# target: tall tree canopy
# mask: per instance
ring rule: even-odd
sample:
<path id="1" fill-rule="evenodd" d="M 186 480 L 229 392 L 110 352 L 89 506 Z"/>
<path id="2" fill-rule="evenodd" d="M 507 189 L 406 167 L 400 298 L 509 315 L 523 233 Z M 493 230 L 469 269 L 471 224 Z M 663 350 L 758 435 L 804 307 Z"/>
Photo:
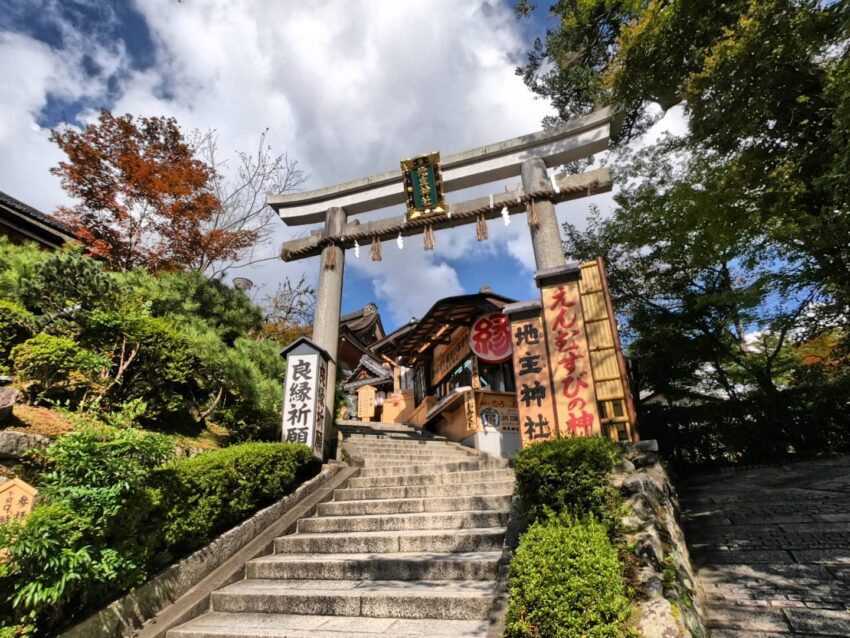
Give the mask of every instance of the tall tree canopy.
<path id="1" fill-rule="evenodd" d="M 258 239 L 258 230 L 229 220 L 225 226 L 216 222 L 223 218 L 223 206 L 218 194 L 219 177 L 209 164 L 196 157 L 196 149 L 187 142 L 174 118 L 117 116 L 103 110 L 96 121 L 81 130 L 65 127 L 54 130 L 51 138 L 69 157 L 53 169 L 68 193 L 80 201 L 77 205 L 60 209 L 60 215 L 95 256 L 105 260 L 111 268 L 124 270 L 141 265 L 156 270 L 190 269 L 204 271 L 217 261 L 235 259 Z"/>
<path id="2" fill-rule="evenodd" d="M 575 257 L 606 254 L 613 271 L 612 286 L 626 312 L 634 350 L 653 373 L 655 386 L 712 372 L 714 382 L 734 393 L 743 374 L 748 386 L 771 391 L 787 372 L 781 362 L 790 336 L 800 341 L 804 325 L 816 333 L 846 325 L 850 301 L 850 9 L 850 3 L 815 0 L 731 0 L 722 3 L 681 0 L 561 0 L 548 7 L 552 26 L 534 42 L 526 64 L 518 70 L 532 91 L 550 100 L 559 115 L 550 124 L 614 103 L 624 114 L 621 147 L 647 129 L 655 113 L 681 103 L 690 129 L 686 136 L 664 140 L 613 167 L 623 188 L 611 219 L 597 218 L 586 233 L 568 227 L 568 251 Z M 517 13 L 530 16 L 535 7 L 520 0 Z M 746 343 L 746 334 L 764 340 L 761 344 Z"/>

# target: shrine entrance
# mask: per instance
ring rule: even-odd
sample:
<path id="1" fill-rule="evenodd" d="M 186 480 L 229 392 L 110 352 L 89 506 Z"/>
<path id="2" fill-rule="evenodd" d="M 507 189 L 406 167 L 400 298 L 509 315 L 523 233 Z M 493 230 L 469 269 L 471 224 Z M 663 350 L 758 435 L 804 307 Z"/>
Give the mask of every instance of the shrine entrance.
<path id="1" fill-rule="evenodd" d="M 400 169 L 308 192 L 269 196 L 268 202 L 288 226 L 325 222 L 308 236 L 283 243 L 282 258 L 288 262 L 321 255 L 313 339 L 298 351 L 304 356 L 310 346 L 326 363 L 320 385 L 302 404 L 306 393 L 285 387 L 283 426 L 285 440 L 296 430 L 301 441 L 304 429 L 329 436 L 307 436 L 317 455 L 326 457 L 328 442 L 334 434 L 335 386 L 341 303 L 346 249 L 370 248 L 372 260 L 381 260 L 381 242 L 421 234 L 425 251 L 434 248 L 436 230 L 475 223 L 477 240 L 487 240 L 487 220 L 526 213 L 535 259 L 540 300 L 508 304 L 499 309 L 498 337 L 507 341 L 506 359 L 513 364 L 522 445 L 559 436 L 602 434 L 618 439 L 634 439 L 634 411 L 601 260 L 580 266 L 566 264 L 554 204 L 610 191 L 613 185 L 608 168 L 555 177 L 554 168 L 604 151 L 619 120 L 612 109 L 604 109 L 561 126 L 452 155 L 441 160 L 437 152 L 402 161 Z M 503 192 L 458 203 L 446 203 L 445 193 L 520 176 L 522 183 Z M 352 216 L 404 203 L 405 214 L 362 223 Z M 452 337 L 452 333 L 434 335 L 435 343 L 422 345 L 422 351 Z M 483 424 L 492 411 L 479 415 Z M 431 379 L 422 380 L 426 394 Z"/>

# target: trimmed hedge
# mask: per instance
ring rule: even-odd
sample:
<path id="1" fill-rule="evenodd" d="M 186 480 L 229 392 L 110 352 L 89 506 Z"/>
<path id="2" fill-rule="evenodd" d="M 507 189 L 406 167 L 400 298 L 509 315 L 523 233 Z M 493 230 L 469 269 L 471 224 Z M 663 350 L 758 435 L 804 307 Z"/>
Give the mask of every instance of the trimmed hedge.
<path id="1" fill-rule="evenodd" d="M 317 472 L 310 447 L 288 443 L 247 443 L 179 460 L 155 471 L 150 479 L 156 509 L 162 521 L 161 533 L 166 547 L 178 553 L 190 551 L 207 543 L 219 533 L 231 527 L 262 507 L 291 492 L 300 482 Z"/>
<path id="2" fill-rule="evenodd" d="M 510 599 L 506 617 L 506 638 L 620 638 L 628 635 L 627 625 L 630 614 L 630 604 L 626 594 L 623 571 L 616 549 L 611 542 L 605 525 L 591 519 L 578 523 L 563 518 L 551 518 L 547 521 L 535 523 L 525 534 L 512 560 L 509 584 Z"/>
<path id="3" fill-rule="evenodd" d="M 515 458 L 515 465 L 517 492 L 528 521 L 533 522 L 545 519 L 550 516 L 565 513 L 578 518 L 591 515 L 604 522 L 611 524 L 615 518 L 619 501 L 618 496 L 605 480 L 619 459 L 619 451 L 614 443 L 601 437 L 574 437 L 549 441 L 533 445 L 521 451 Z"/>
<path id="4" fill-rule="evenodd" d="M 40 503 L 26 519 L 0 524 L 0 543 L 8 553 L 0 565 L 0 625 L 13 625 L 35 636 L 54 635 L 147 579 L 169 562 L 198 548 L 263 507 L 291 493 L 298 484 L 316 473 L 319 467 L 307 446 L 284 443 L 248 443 L 171 461 L 157 468 L 162 461 L 162 435 L 112 428 L 86 429 L 59 439 L 45 454 L 55 470 L 44 476 Z"/>

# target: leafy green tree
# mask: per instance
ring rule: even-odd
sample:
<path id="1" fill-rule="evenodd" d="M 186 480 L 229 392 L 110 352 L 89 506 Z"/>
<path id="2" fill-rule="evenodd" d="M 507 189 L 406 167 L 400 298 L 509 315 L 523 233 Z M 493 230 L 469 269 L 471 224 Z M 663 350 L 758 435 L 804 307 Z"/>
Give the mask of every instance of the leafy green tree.
<path id="1" fill-rule="evenodd" d="M 653 102 L 665 109 L 683 103 L 690 131 L 678 146 L 723 169 L 714 186 L 747 203 L 746 215 L 735 220 L 737 232 L 766 233 L 786 258 L 802 266 L 795 278 L 830 293 L 835 303 L 834 316 L 846 315 L 850 293 L 850 179 L 850 91 L 847 87 L 850 76 L 850 4 L 815 0 L 734 0 L 722 3 L 691 2 L 687 0 L 578 0 L 552 3 L 548 11 L 555 24 L 533 44 L 527 64 L 519 69 L 530 89 L 553 102 L 561 119 L 583 114 L 601 105 L 616 104 L 624 113 L 623 141 L 643 131 L 651 121 L 646 107 Z M 517 9 L 522 16 L 534 8 L 522 0 Z"/>
<path id="2" fill-rule="evenodd" d="M 724 189 L 725 166 L 704 156 L 687 156 L 670 151 L 676 141 L 640 152 L 620 175 L 626 186 L 616 198 L 619 206 L 609 218 L 593 215 L 585 232 L 567 224 L 567 252 L 580 261 L 604 254 L 615 305 L 625 317 L 630 354 L 638 360 L 644 387 L 672 394 L 695 388 L 731 396 L 756 389 L 773 396 L 783 380 L 788 381 L 791 341 L 802 317 L 814 302 L 829 299 L 822 288 L 815 287 L 798 275 L 810 262 L 792 259 L 775 238 L 752 218 L 752 199 L 742 198 L 739 191 Z"/>
<path id="3" fill-rule="evenodd" d="M 35 326 L 35 316 L 22 306 L 12 301 L 0 299 L 0 371 L 8 369 L 9 357 L 12 348 L 32 336 Z"/>

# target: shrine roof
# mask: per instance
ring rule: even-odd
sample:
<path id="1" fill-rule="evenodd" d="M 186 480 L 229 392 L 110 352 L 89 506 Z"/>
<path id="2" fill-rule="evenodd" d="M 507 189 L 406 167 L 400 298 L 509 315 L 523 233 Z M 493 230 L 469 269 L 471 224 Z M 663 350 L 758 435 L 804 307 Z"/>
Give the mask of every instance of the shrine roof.
<path id="1" fill-rule="evenodd" d="M 448 343 L 454 328 L 460 326 L 471 326 L 475 319 L 483 313 L 499 311 L 516 300 L 491 292 L 484 292 L 475 294 L 450 297 L 437 301 L 421 319 L 410 327 L 407 333 L 399 341 L 398 345 L 386 354 L 407 360 L 409 364 L 421 354 L 440 344 Z M 445 327 L 453 328 L 448 331 Z"/>
<path id="2" fill-rule="evenodd" d="M 340 329 L 348 331 L 367 346 L 371 346 L 374 342 L 383 338 L 385 333 L 379 312 L 377 307 L 374 303 L 370 303 L 362 308 L 346 314 L 340 317 Z"/>
<path id="3" fill-rule="evenodd" d="M 55 248 L 75 239 L 73 231 L 58 220 L 28 205 L 0 190 L 0 225 L 9 224 L 12 228 L 26 237 L 41 244 Z"/>

